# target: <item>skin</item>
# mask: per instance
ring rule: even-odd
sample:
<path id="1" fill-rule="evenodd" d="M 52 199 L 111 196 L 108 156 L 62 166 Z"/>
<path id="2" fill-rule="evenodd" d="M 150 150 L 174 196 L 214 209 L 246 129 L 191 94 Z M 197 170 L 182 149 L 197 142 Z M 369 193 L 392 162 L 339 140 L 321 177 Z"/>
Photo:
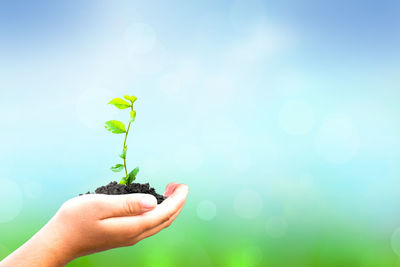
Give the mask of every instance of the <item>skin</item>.
<path id="1" fill-rule="evenodd" d="M 118 195 L 106 195 L 94 194 L 81 196 L 71 199 L 64 203 L 52 219 L 38 232 L 29 240 L 0 263 L 0 267 L 22 266 L 33 267 L 39 266 L 44 267 L 54 267 L 63 266 L 74 259 L 78 257 L 118 247 L 131 246 L 144 239 L 157 233 L 171 224 L 179 214 L 185 203 L 188 192 L 188 185 L 172 183 L 167 186 L 164 196 L 169 197 L 158 206 L 156 200 L 152 195 L 140 194 Z"/>

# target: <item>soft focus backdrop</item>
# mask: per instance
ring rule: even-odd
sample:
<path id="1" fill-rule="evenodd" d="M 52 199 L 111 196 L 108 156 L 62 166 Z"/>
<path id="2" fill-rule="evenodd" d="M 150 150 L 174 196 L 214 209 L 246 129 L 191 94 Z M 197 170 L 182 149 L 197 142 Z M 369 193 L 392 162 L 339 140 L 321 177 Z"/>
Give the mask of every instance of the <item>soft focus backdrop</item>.
<path id="1" fill-rule="evenodd" d="M 123 136 L 112 135 L 104 129 L 103 122 L 112 119 L 128 120 L 128 114 L 106 104 L 112 98 L 130 94 L 137 95 L 137 118 L 128 141 L 128 166 L 140 166 L 138 182 L 148 182 L 161 192 L 170 181 L 187 183 L 191 189 L 186 207 L 172 227 L 133 247 L 114 250 L 78 259 L 68 266 L 396 266 L 400 266 L 400 163 L 400 2 L 395 0 L 265 1 L 26 1 L 0 1 L 0 259 L 15 249 L 46 223 L 65 200 L 109 182 L 121 178 L 108 169 L 117 162 Z"/>

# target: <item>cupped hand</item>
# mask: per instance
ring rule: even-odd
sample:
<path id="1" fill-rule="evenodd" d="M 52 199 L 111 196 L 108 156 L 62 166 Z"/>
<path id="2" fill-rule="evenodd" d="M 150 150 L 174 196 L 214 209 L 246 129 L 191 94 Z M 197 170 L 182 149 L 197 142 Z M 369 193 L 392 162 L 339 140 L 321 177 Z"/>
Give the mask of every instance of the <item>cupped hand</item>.
<path id="1" fill-rule="evenodd" d="M 165 193 L 168 198 L 158 205 L 154 196 L 145 194 L 115 195 L 106 195 L 94 194 L 77 197 L 66 202 L 60 209 L 49 226 L 53 225 L 59 234 L 65 235 L 69 247 L 74 249 L 70 252 L 75 257 L 80 256 L 117 247 L 134 245 L 141 240 L 154 234 L 169 226 L 179 214 L 184 205 L 188 191 L 188 186 L 181 184 L 172 183 L 168 185 Z"/>
<path id="2" fill-rule="evenodd" d="M 169 197 L 158 205 L 156 200 L 152 195 L 142 194 L 112 195 L 90 194 L 76 197 L 65 202 L 53 218 L 30 240 L 20 248 L 23 252 L 30 251 L 29 246 L 40 247 L 41 252 L 48 251 L 47 255 L 42 255 L 47 261 L 50 257 L 53 264 L 37 266 L 61 266 L 78 257 L 113 248 L 133 245 L 141 240 L 157 233 L 171 224 L 181 211 L 185 203 L 188 192 L 188 185 L 172 183 L 167 186 L 164 196 Z M 43 259 L 39 259 L 40 255 L 34 255 L 36 260 L 43 263 Z"/>

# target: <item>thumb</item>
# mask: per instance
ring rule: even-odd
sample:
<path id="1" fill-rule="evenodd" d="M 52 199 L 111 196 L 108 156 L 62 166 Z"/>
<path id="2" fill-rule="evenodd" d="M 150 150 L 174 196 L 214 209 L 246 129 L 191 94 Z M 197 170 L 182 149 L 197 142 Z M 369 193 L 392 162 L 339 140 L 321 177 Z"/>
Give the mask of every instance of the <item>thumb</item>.
<path id="1" fill-rule="evenodd" d="M 115 217 L 130 216 L 134 216 L 149 211 L 153 209 L 157 206 L 157 201 L 155 197 L 149 194 L 133 193 L 135 194 L 115 195 L 98 195 L 99 197 L 96 201 L 96 205 L 101 213 L 103 218 Z"/>

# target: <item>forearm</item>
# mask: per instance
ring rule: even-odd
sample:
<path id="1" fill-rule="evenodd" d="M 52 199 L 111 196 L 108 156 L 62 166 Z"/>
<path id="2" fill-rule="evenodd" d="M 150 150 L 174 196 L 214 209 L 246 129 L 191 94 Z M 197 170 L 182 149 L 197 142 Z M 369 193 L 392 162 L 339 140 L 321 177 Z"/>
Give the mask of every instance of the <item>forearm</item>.
<path id="1" fill-rule="evenodd" d="M 6 258 L 0 262 L 0 267 L 16 267 L 20 266 L 29 267 L 56 267 L 63 266 L 74 258 L 68 254 L 68 249 L 65 245 L 65 242 L 57 232 L 51 229 L 53 228 L 49 224 L 44 227 L 29 240 Z"/>

